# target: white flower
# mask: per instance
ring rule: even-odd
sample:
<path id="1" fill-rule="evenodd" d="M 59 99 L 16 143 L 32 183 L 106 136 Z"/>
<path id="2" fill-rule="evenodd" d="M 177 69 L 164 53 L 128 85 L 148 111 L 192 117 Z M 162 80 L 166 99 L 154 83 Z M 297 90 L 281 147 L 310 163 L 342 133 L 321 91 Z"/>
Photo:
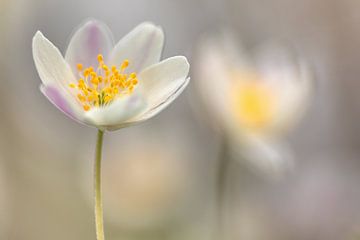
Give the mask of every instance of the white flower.
<path id="1" fill-rule="evenodd" d="M 301 59 L 295 58 L 282 48 L 271 46 L 265 46 L 258 49 L 257 53 L 248 58 L 243 51 L 229 35 L 221 39 L 209 38 L 202 41 L 197 55 L 196 82 L 207 110 L 215 121 L 223 130 L 231 141 L 235 150 L 262 170 L 276 172 L 283 171 L 292 161 L 289 152 L 283 141 L 283 137 L 298 121 L 303 115 L 308 104 L 311 87 L 311 75 L 309 69 Z"/>
<path id="2" fill-rule="evenodd" d="M 64 58 L 56 47 L 38 31 L 33 38 L 33 55 L 36 67 L 42 82 L 41 91 L 54 105 L 74 120 L 104 130 L 114 130 L 146 120 L 154 116 L 170 104 L 185 88 L 189 81 L 187 77 L 189 70 L 189 64 L 186 58 L 182 56 L 172 57 L 159 62 L 164 42 L 164 35 L 162 29 L 150 23 L 142 23 L 121 39 L 118 43 L 114 44 L 112 34 L 104 24 L 98 21 L 90 20 L 81 26 L 74 34 L 71 39 Z"/>

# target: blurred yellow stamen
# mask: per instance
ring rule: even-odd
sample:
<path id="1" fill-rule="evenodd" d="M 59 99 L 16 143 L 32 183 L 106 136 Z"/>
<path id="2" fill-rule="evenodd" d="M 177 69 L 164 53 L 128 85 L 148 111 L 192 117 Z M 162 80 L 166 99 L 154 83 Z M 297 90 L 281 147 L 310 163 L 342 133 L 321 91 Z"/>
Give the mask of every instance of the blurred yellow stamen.
<path id="1" fill-rule="evenodd" d="M 252 79 L 243 81 L 238 88 L 234 92 L 234 102 L 235 110 L 236 114 L 242 125 L 252 130 L 258 130 L 263 128 L 270 124 L 273 117 L 274 103 L 275 97 L 269 88 L 261 81 Z"/>
<path id="2" fill-rule="evenodd" d="M 127 68 L 129 64 L 129 60 L 124 60 L 121 66 L 121 70 L 123 70 Z"/>
<path id="3" fill-rule="evenodd" d="M 100 53 L 97 57 L 99 63 L 102 63 L 103 61 L 103 57 Z"/>
<path id="4" fill-rule="evenodd" d="M 77 67 L 78 71 L 82 71 L 83 67 L 83 66 L 80 62 L 78 65 L 77 63 Z"/>
<path id="5" fill-rule="evenodd" d="M 90 110 L 90 106 L 88 105 L 83 105 L 83 109 L 86 111 Z"/>
<path id="6" fill-rule="evenodd" d="M 77 84 L 73 83 L 68 84 L 70 88 L 74 88 L 78 90 L 77 98 L 82 103 L 84 111 L 89 111 L 93 107 L 97 107 L 106 105 L 112 102 L 117 97 L 127 94 L 131 94 L 138 83 L 138 81 L 136 73 L 125 74 L 124 71 L 129 65 L 129 60 L 124 60 L 120 67 L 112 66 L 110 67 L 105 64 L 103 56 L 100 53 L 97 57 L 98 65 L 96 72 L 93 67 L 84 68 L 81 63 L 77 64 L 77 68 L 81 77 L 78 81 Z"/>

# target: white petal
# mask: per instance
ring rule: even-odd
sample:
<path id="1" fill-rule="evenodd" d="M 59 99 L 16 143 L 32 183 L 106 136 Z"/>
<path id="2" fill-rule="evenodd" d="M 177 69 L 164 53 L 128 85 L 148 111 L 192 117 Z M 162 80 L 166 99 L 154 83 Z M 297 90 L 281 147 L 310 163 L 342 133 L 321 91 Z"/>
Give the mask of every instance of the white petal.
<path id="1" fill-rule="evenodd" d="M 261 56 L 257 59 L 260 60 L 258 68 L 263 77 L 269 84 L 272 87 L 277 98 L 276 110 L 272 125 L 273 131 L 279 133 L 286 131 L 294 127 L 304 114 L 310 100 L 312 85 L 312 75 L 310 70 L 306 63 L 297 57 L 289 55 L 289 52 L 282 48 L 271 46 L 271 49 L 268 45 L 267 48 L 261 52 Z"/>
<path id="2" fill-rule="evenodd" d="M 210 115 L 212 115 L 210 119 L 215 120 L 215 124 L 225 125 L 233 116 L 230 101 L 231 100 L 229 94 L 233 85 L 231 75 L 234 71 L 231 67 L 226 51 L 222 48 L 221 44 L 214 39 L 206 39 L 199 44 L 201 44 L 197 50 L 196 65 L 196 70 L 194 73 L 195 84 L 197 88 L 203 104 Z"/>
<path id="3" fill-rule="evenodd" d="M 107 26 L 103 23 L 95 20 L 90 20 L 85 23 L 79 27 L 72 37 L 68 46 L 65 56 L 66 61 L 67 61 L 75 73 L 77 73 L 77 69 L 76 67 L 78 63 L 82 64 L 86 67 L 92 66 L 96 68 L 98 64 L 97 58 L 98 54 L 102 54 L 106 60 L 108 56 L 114 45 L 113 37 L 111 32 Z"/>
<path id="4" fill-rule="evenodd" d="M 168 106 L 181 94 L 188 84 L 191 78 L 186 78 L 189 71 L 189 64 L 186 58 L 182 56 L 176 56 L 165 60 L 146 69 L 138 76 L 139 80 L 139 88 L 140 86 L 147 102 L 147 108 L 136 116 L 123 123 L 127 126 L 142 122 L 156 115 Z"/>
<path id="5" fill-rule="evenodd" d="M 90 125 L 103 129 L 111 130 L 115 130 L 122 127 L 123 123 L 127 121 L 143 111 L 146 106 L 146 101 L 142 97 L 140 93 L 135 91 L 131 95 L 127 95 L 117 99 L 109 105 L 104 107 L 95 108 L 85 113 L 85 122 Z"/>
<path id="6" fill-rule="evenodd" d="M 187 86 L 190 80 L 190 78 L 188 78 L 184 80 L 184 81 L 174 92 L 161 102 L 160 102 L 156 105 L 152 107 L 147 109 L 147 111 L 133 119 L 132 119 L 128 122 L 133 124 L 142 122 L 155 116 L 162 111 L 172 103 L 184 90 Z"/>
<path id="7" fill-rule="evenodd" d="M 39 30 L 33 38 L 33 42 L 32 46 L 33 54 L 34 61 L 39 75 L 44 85 L 55 85 L 63 89 L 71 82 L 75 82 L 74 76 L 70 68 L 62 56 L 59 50 L 47 39 L 43 35 Z"/>
<path id="8" fill-rule="evenodd" d="M 300 120 L 304 115 L 308 107 L 311 100 L 312 84 L 312 78 L 310 73 L 307 68 L 306 68 L 292 84 L 289 84 L 283 88 L 284 92 L 278 106 L 278 111 L 276 115 L 277 117 L 274 119 L 273 126 L 279 132 L 286 131 L 294 127 Z"/>
<path id="9" fill-rule="evenodd" d="M 277 46 L 273 45 L 265 45 L 259 48 L 256 58 L 256 66 L 258 72 L 266 83 L 271 84 L 277 87 L 283 86 L 285 84 L 292 83 L 298 81 L 299 77 L 299 72 L 298 57 L 293 55 L 287 50 L 282 47 Z"/>
<path id="10" fill-rule="evenodd" d="M 38 31 L 33 38 L 33 56 L 36 67 L 44 86 L 41 86 L 41 90 L 48 99 L 63 112 L 72 118 L 81 121 L 82 117 L 83 111 L 76 99 L 71 93 L 68 84 L 76 81 L 75 80 L 72 71 L 62 56 L 60 52 L 49 40 L 44 37 L 42 33 Z"/>
<path id="11" fill-rule="evenodd" d="M 109 63 L 119 66 L 126 58 L 131 62 L 127 70 L 130 72 L 139 72 L 143 69 L 155 63 L 159 62 L 161 55 L 163 47 L 164 41 L 164 34 L 161 28 L 156 26 L 151 23 L 146 22 L 139 25 L 119 41 L 111 53 Z"/>
<path id="12" fill-rule="evenodd" d="M 138 75 L 139 83 L 142 88 L 149 107 L 152 108 L 158 105 L 163 102 L 176 91 L 179 87 L 183 85 L 189 72 L 189 64 L 186 58 L 182 56 L 176 56 L 167 59 L 146 69 Z"/>

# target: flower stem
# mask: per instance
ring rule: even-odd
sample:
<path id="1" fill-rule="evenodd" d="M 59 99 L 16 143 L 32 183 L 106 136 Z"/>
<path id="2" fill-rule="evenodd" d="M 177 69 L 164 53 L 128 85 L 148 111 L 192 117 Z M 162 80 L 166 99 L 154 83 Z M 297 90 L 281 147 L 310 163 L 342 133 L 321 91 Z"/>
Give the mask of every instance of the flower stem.
<path id="1" fill-rule="evenodd" d="M 96 151 L 95 161 L 94 168 L 94 182 L 95 204 L 95 218 L 96 232 L 97 240 L 104 240 L 104 234 L 103 213 L 102 203 L 101 184 L 101 161 L 102 153 L 103 137 L 104 133 L 102 130 L 98 130 L 97 138 Z"/>
<path id="2" fill-rule="evenodd" d="M 216 196 L 216 212 L 217 224 L 216 228 L 215 239 L 224 239 L 224 201 L 225 203 L 227 185 L 226 184 L 227 174 L 229 167 L 230 162 L 230 158 L 228 154 L 228 141 L 225 135 L 222 140 L 218 157 L 218 163 L 216 175 L 216 188 L 215 192 Z"/>

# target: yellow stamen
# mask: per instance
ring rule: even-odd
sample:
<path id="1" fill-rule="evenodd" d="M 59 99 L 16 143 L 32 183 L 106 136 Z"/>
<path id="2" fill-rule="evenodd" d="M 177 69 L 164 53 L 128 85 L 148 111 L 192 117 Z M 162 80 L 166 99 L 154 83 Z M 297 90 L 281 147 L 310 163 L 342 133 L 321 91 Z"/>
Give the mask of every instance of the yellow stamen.
<path id="1" fill-rule="evenodd" d="M 78 65 L 77 63 L 77 67 L 78 71 L 82 71 L 83 67 L 83 66 L 80 62 Z"/>
<path id="2" fill-rule="evenodd" d="M 79 76 L 83 78 L 79 78 L 77 83 L 69 83 L 69 88 L 78 89 L 77 98 L 83 107 L 84 111 L 89 111 L 93 107 L 100 107 L 111 103 L 115 99 L 120 96 L 132 93 L 138 83 L 138 81 L 136 73 L 126 74 L 124 72 L 129 65 L 129 60 L 124 60 L 119 68 L 115 66 L 110 67 L 104 63 L 103 55 L 100 54 L 97 56 L 98 64 L 96 72 L 93 66 L 84 67 L 81 63 L 77 64 L 77 68 L 79 72 Z"/>
<path id="3" fill-rule="evenodd" d="M 91 72 L 87 69 L 85 69 L 83 73 L 85 77 L 88 77 L 90 73 Z"/>
<path id="4" fill-rule="evenodd" d="M 98 62 L 101 63 L 103 62 L 103 55 L 99 54 L 97 57 Z"/>
<path id="5" fill-rule="evenodd" d="M 94 85 L 98 85 L 99 83 L 99 79 L 97 77 L 93 77 L 95 78 L 92 78 L 91 83 Z"/>
<path id="6" fill-rule="evenodd" d="M 107 103 L 111 101 L 112 99 L 113 98 L 109 95 L 107 95 L 104 97 L 104 101 Z"/>
<path id="7" fill-rule="evenodd" d="M 82 102 L 85 102 L 86 100 L 84 96 L 80 94 L 77 95 L 78 99 Z"/>
<path id="8" fill-rule="evenodd" d="M 129 60 L 125 59 L 127 60 L 124 60 L 121 66 L 121 70 L 123 71 L 125 69 L 129 66 Z"/>

